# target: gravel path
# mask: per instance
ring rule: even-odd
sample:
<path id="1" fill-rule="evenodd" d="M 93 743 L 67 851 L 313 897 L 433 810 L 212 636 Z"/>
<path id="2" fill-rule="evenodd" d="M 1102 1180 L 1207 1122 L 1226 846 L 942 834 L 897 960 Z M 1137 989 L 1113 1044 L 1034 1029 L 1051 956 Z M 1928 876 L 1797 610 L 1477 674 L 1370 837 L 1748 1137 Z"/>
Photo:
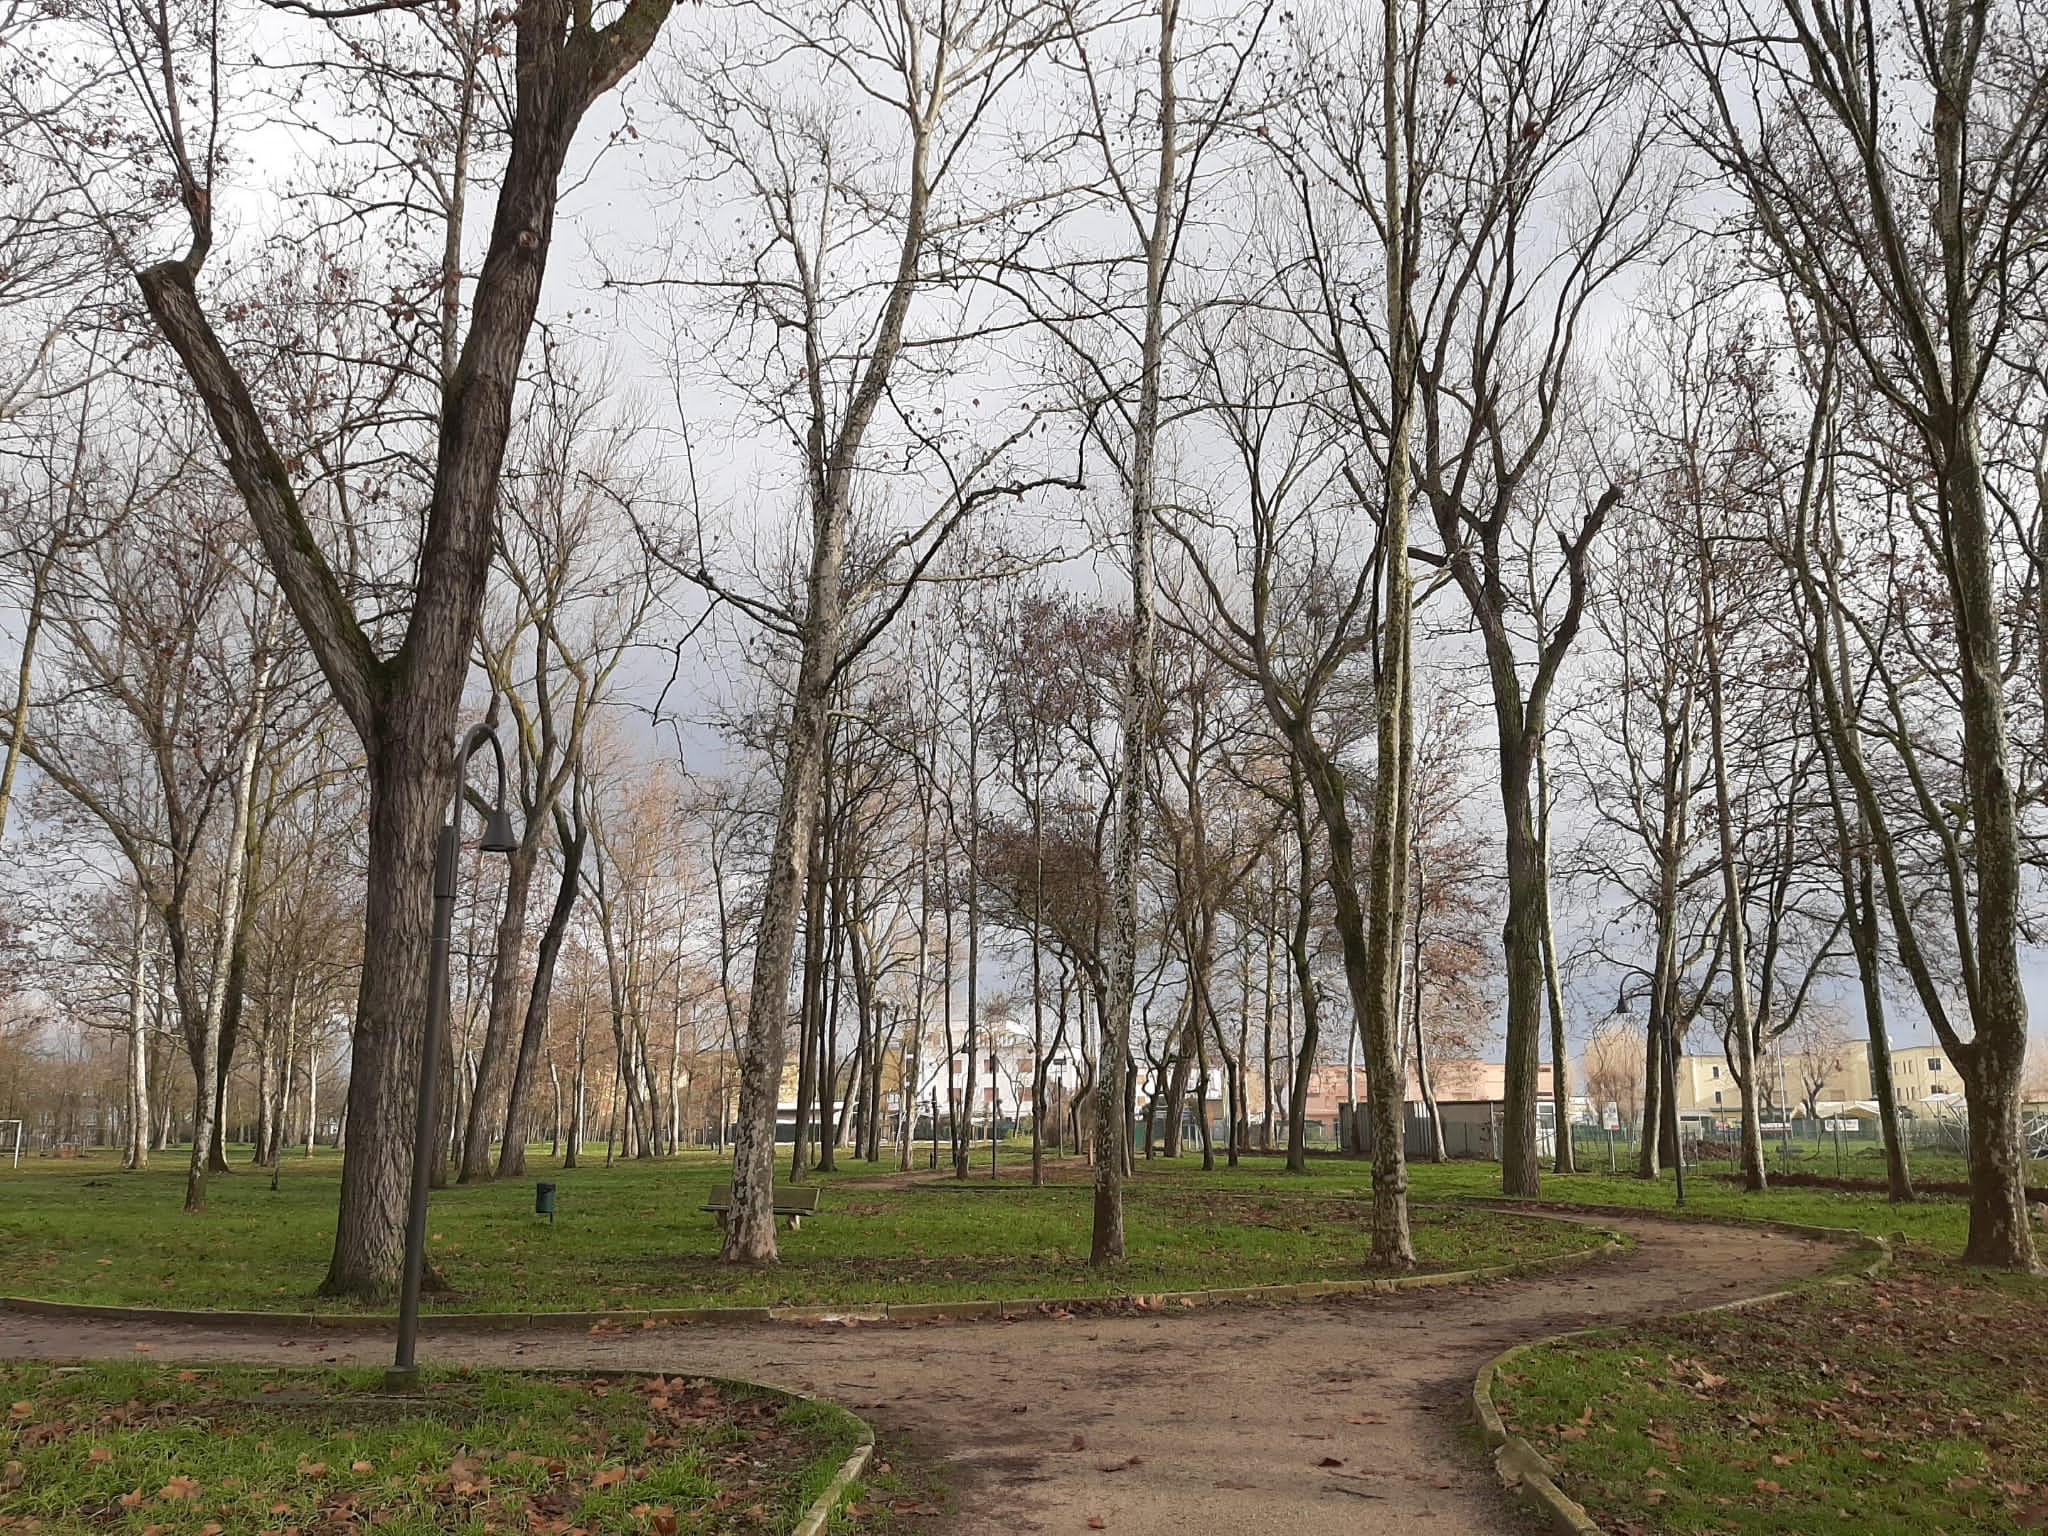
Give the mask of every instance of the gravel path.
<path id="1" fill-rule="evenodd" d="M 1546 1278 L 1271 1308 L 1226 1308 L 1182 1314 L 973 1323 L 672 1328 L 608 1335 L 530 1333 L 427 1337 L 421 1355 L 431 1361 L 560 1368 L 595 1366 L 741 1376 L 828 1395 L 944 1462 L 959 1505 L 943 1536 L 1085 1533 L 1097 1527 L 1126 1536 L 1208 1531 L 1256 1536 L 1525 1533 L 1533 1527 L 1510 1510 L 1470 1429 L 1465 1394 L 1480 1362 L 1512 1344 L 1592 1323 L 1658 1314 L 1763 1292 L 1821 1267 L 1833 1254 L 1825 1245 L 1748 1229 L 1601 1216 L 1636 1239 L 1634 1250 Z M 0 1356 L 49 1358 L 130 1357 L 141 1347 L 163 1361 L 386 1362 L 389 1336 L 322 1331 L 302 1336 L 0 1314 Z"/>

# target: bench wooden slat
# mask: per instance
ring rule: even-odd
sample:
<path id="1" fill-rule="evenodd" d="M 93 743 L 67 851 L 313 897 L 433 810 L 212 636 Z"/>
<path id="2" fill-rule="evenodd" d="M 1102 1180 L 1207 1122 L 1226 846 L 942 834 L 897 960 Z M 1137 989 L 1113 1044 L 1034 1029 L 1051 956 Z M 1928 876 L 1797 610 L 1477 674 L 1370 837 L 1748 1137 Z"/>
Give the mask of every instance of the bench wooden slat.
<path id="1" fill-rule="evenodd" d="M 822 1192 L 818 1186 L 797 1185 L 777 1188 L 774 1193 L 773 1211 L 775 1215 L 814 1214 L 818 1211 Z M 719 1182 L 711 1187 L 709 1197 L 702 1209 L 709 1211 L 730 1211 L 733 1201 L 733 1185 L 729 1182 Z"/>

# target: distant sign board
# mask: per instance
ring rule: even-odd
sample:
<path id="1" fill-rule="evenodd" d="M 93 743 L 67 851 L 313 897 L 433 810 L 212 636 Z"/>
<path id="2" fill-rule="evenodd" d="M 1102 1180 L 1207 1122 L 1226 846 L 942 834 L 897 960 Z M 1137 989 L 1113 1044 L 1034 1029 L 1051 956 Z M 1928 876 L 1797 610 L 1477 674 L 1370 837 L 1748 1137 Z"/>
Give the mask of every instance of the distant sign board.
<path id="1" fill-rule="evenodd" d="M 1622 1128 L 1620 1113 L 1618 1103 L 1611 1101 L 1605 1105 L 1603 1112 L 1603 1125 L 1606 1130 L 1617 1131 Z"/>

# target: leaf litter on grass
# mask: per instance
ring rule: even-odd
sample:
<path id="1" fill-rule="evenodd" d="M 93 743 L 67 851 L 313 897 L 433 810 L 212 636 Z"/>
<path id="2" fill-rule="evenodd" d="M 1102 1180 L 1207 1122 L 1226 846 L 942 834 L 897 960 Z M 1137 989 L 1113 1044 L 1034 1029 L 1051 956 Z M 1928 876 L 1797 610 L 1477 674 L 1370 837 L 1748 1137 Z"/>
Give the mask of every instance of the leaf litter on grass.
<path id="1" fill-rule="evenodd" d="M 367 1372 L 271 1373 L 245 1367 L 170 1373 L 137 1362 L 79 1370 L 35 1365 L 0 1365 L 5 1396 L 30 1407 L 0 1424 L 0 1531 L 56 1536 L 115 1531 L 157 1536 L 353 1536 L 368 1524 L 394 1536 L 502 1530 L 553 1536 L 771 1531 L 787 1521 L 852 1447 L 855 1423 L 836 1409 L 684 1378 L 580 1379 L 464 1371 L 431 1377 L 419 1395 L 387 1395 Z"/>
<path id="2" fill-rule="evenodd" d="M 1991 1274 L 1912 1252 L 1876 1280 L 1817 1287 L 1780 1302 L 1734 1312 L 1701 1314 L 1551 1346 L 1519 1356 L 1496 1394 L 1505 1418 L 1558 1468 L 1564 1488 L 1617 1536 L 1651 1532 L 1751 1536 L 1795 1530 L 1817 1536 L 1882 1530 L 1889 1536 L 1983 1536 L 2048 1529 L 2048 1293 L 2042 1280 Z"/>

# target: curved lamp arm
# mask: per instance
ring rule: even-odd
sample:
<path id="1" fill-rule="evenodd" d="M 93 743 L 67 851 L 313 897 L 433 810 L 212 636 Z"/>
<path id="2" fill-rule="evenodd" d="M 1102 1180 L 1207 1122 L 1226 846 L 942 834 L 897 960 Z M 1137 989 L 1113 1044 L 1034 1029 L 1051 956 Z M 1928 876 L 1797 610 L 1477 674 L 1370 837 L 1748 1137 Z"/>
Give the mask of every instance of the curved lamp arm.
<path id="1" fill-rule="evenodd" d="M 502 746 L 491 725 L 480 723 L 470 728 L 463 737 L 457 752 L 457 775 L 448 816 L 448 825 L 459 826 L 468 763 L 485 744 L 491 749 L 495 773 L 495 790 L 480 838 L 480 847 L 485 852 L 509 854 L 519 846 L 519 838 L 505 806 L 507 779 L 506 761 Z"/>

